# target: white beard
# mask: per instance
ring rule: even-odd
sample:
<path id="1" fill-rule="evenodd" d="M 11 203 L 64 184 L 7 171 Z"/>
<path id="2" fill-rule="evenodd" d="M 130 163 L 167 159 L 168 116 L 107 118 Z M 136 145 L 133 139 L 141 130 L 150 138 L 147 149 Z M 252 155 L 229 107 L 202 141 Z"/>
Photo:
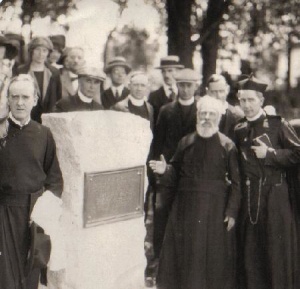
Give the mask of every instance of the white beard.
<path id="1" fill-rule="evenodd" d="M 197 132 L 201 137 L 205 138 L 209 138 L 213 136 L 213 135 L 219 131 L 219 127 L 218 126 L 213 124 L 211 127 L 204 127 L 203 125 L 204 121 L 199 122 L 201 123 L 197 123 L 196 128 Z"/>

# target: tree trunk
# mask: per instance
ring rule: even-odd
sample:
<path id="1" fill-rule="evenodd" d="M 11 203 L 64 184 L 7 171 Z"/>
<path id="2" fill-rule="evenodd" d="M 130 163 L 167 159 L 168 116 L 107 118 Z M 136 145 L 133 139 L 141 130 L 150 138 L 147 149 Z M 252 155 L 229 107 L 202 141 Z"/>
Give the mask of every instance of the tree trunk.
<path id="1" fill-rule="evenodd" d="M 168 53 L 171 55 L 178 55 L 180 58 L 182 64 L 189 68 L 193 68 L 192 58 L 193 54 L 193 46 L 191 42 L 191 27 L 190 23 L 191 11 L 193 0 L 167 0 L 168 26 Z"/>
<path id="2" fill-rule="evenodd" d="M 203 76 L 203 88 L 203 92 L 209 77 L 216 72 L 216 63 L 220 41 L 219 30 L 220 23 L 222 22 L 223 16 L 227 9 L 230 1 L 218 0 L 209 0 L 208 5 L 207 13 L 203 23 L 203 27 L 200 33 L 201 37 L 200 41 L 202 50 L 203 68 L 202 72 Z"/>

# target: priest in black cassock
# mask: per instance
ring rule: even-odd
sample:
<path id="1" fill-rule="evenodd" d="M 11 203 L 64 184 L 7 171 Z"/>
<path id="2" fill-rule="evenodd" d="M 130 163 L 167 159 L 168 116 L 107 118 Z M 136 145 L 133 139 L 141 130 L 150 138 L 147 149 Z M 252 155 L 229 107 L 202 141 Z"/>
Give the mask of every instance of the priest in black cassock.
<path id="1" fill-rule="evenodd" d="M 118 111 L 129 112 L 133 114 L 137 115 L 149 121 L 150 123 L 150 128 L 153 129 L 153 107 L 148 103 L 147 98 L 148 93 L 149 89 L 149 78 L 144 72 L 140 71 L 135 71 L 130 77 L 129 85 L 130 93 L 125 99 L 117 103 L 111 108 Z"/>
<path id="2" fill-rule="evenodd" d="M 56 149 L 54 140 L 50 130 L 37 122 L 31 120 L 30 115 L 32 108 L 36 105 L 38 100 L 33 78 L 29 75 L 21 74 L 11 80 L 8 90 L 8 102 L 10 110 L 9 116 L 6 123 L 6 134 L 2 135 L 0 141 L 0 245 L 0 288 L 10 289 L 14 288 L 27 289 L 38 289 L 39 270 L 35 269 L 29 273 L 24 269 L 27 267 L 27 258 L 30 246 L 30 231 L 29 229 L 30 213 L 38 197 L 42 195 L 44 191 L 49 191 L 60 198 L 62 193 L 63 183 L 62 176 L 56 154 Z"/>
<path id="3" fill-rule="evenodd" d="M 160 161 L 150 161 L 150 166 L 154 172 L 161 175 L 160 182 L 170 188 L 170 193 L 174 193 L 175 197 L 166 229 L 164 241 L 159 261 L 159 266 L 157 280 L 157 288 L 162 289 L 222 289 L 236 289 L 235 260 L 235 224 L 239 209 L 240 201 L 240 183 L 238 167 L 237 152 L 235 145 L 230 139 L 218 131 L 218 126 L 222 111 L 222 107 L 220 101 L 207 96 L 201 98 L 197 106 L 197 126 L 196 131 L 184 137 L 179 143 L 175 153 L 168 166 L 162 154 Z"/>
<path id="4" fill-rule="evenodd" d="M 297 226 L 299 226 L 299 196 L 299 187 L 295 192 L 292 187 L 292 179 L 287 179 L 292 171 L 297 171 L 297 166 L 300 162 L 300 141 L 290 124 L 279 116 L 267 115 L 262 108 L 264 100 L 263 94 L 268 85 L 251 76 L 245 79 L 239 82 L 239 88 L 238 95 L 241 107 L 246 115 L 235 128 L 235 137 L 241 166 L 242 186 L 243 197 L 239 222 L 239 263 L 240 289 L 293 289 L 300 288 L 299 277 L 299 241 Z"/>
<path id="5" fill-rule="evenodd" d="M 71 96 L 66 97 L 57 102 L 54 108 L 53 112 L 61 112 L 84 111 L 91 111 L 102 110 L 104 107 L 93 99 L 99 94 L 100 88 L 100 83 L 105 80 L 105 75 L 98 68 L 89 66 L 84 66 L 77 70 L 78 76 L 78 90 L 76 94 Z"/>

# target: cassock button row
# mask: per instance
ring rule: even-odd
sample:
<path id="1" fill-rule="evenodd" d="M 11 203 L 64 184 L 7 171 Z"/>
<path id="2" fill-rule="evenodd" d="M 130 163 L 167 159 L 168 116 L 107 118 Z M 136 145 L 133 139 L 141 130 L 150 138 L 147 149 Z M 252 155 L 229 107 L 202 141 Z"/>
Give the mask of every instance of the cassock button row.
<path id="1" fill-rule="evenodd" d="M 244 141 L 247 141 L 249 139 L 246 137 L 245 136 Z"/>

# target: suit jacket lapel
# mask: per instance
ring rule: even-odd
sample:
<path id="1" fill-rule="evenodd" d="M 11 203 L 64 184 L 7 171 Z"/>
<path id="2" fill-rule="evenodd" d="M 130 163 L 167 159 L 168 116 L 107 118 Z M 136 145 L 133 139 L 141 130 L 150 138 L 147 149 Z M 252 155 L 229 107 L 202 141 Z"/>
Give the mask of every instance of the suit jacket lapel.
<path id="1" fill-rule="evenodd" d="M 43 99 L 44 103 L 46 101 L 46 97 L 47 91 L 50 81 L 50 79 L 52 75 L 52 73 L 49 68 L 45 66 L 44 72 L 43 83 Z"/>

